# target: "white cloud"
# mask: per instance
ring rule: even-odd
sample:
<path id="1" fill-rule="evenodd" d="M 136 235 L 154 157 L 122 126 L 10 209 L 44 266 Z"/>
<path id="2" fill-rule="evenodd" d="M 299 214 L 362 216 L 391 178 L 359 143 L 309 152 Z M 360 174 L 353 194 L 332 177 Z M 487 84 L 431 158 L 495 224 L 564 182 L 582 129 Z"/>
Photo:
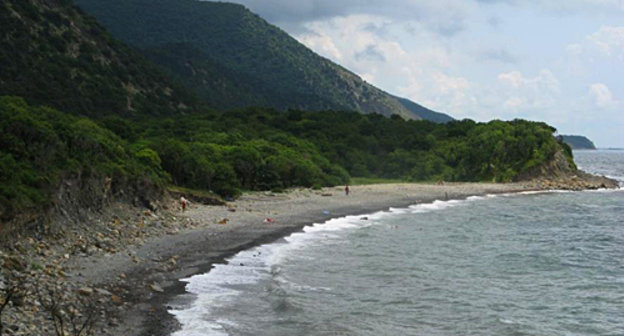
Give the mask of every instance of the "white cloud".
<path id="1" fill-rule="evenodd" d="M 401 23 L 395 23 L 385 17 L 368 15 L 353 15 L 306 23 L 304 32 L 295 36 L 298 40 L 326 57 L 338 62 L 342 65 L 358 74 L 367 81 L 379 87 L 393 91 L 411 85 L 417 82 L 425 87 L 430 87 L 433 80 L 442 81 L 432 77 L 443 69 L 448 69 L 457 63 L 452 54 L 440 41 L 438 37 L 417 23 L 411 21 L 408 25 Z M 411 33 L 408 37 L 418 40 L 418 46 L 400 40 L 404 31 L 409 28 Z M 418 52 L 406 49 L 405 46 L 417 48 Z"/>
<path id="2" fill-rule="evenodd" d="M 524 88 L 528 88 L 536 91 L 539 90 L 543 90 L 552 93 L 560 93 L 560 82 L 550 70 L 544 69 L 535 77 L 531 78 L 527 78 L 519 71 L 513 71 L 506 73 L 501 73 L 498 77 L 499 81 L 512 87 L 517 89 Z"/>
<path id="3" fill-rule="evenodd" d="M 576 14 L 580 13 L 585 14 L 600 15 L 607 16 L 623 12 L 624 10 L 624 2 L 621 0 L 567 0 L 563 1 L 543 0 L 475 0 L 482 3 L 504 3 L 515 6 L 520 6 L 532 8 L 551 13 L 564 14 Z"/>
<path id="4" fill-rule="evenodd" d="M 498 88 L 498 93 L 504 101 L 502 104 L 507 113 L 518 113 L 522 111 L 528 112 L 535 111 L 540 111 L 543 113 L 553 106 L 559 101 L 561 94 L 561 83 L 549 69 L 543 69 L 534 77 L 527 77 L 519 71 L 513 71 L 499 74 L 498 80 L 501 85 Z"/>
<path id="5" fill-rule="evenodd" d="M 305 45 L 309 48 L 316 51 L 318 53 L 336 61 L 341 61 L 343 58 L 342 54 L 333 41 L 330 37 L 323 33 L 319 32 L 320 33 L 303 35 L 299 37 L 299 41 Z"/>
<path id="6" fill-rule="evenodd" d="M 589 94 L 592 99 L 593 103 L 598 107 L 604 109 L 608 109 L 617 108 L 619 104 L 614 98 L 612 93 L 610 89 L 606 85 L 602 83 L 593 83 L 589 88 Z"/>
<path id="7" fill-rule="evenodd" d="M 458 118 L 469 117 L 469 111 L 473 111 L 478 104 L 478 100 L 474 93 L 475 91 L 474 83 L 463 77 L 451 76 L 439 71 L 426 71 L 418 75 L 413 75 L 409 76 L 409 82 L 404 86 L 399 88 L 400 94 L 410 99 L 421 103 L 431 108 L 447 112 Z"/>
<path id="8" fill-rule="evenodd" d="M 598 49 L 601 53 L 607 56 L 614 56 L 621 59 L 624 58 L 624 27 L 606 26 L 602 26 L 600 30 L 587 37 Z"/>

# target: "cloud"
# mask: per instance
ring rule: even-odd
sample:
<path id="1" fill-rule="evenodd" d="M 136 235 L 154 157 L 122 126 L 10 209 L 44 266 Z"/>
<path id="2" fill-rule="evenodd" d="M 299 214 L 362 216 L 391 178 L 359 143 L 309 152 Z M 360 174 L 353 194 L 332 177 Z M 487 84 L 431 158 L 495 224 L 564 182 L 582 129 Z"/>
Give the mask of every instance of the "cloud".
<path id="1" fill-rule="evenodd" d="M 529 88 L 535 91 L 543 91 L 553 93 L 560 93 L 560 82 L 550 70 L 544 69 L 536 76 L 532 78 L 527 78 L 519 71 L 514 71 L 499 74 L 498 78 L 500 82 L 511 86 L 516 89 L 522 89 Z"/>
<path id="2" fill-rule="evenodd" d="M 513 55 L 507 50 L 502 48 L 500 49 L 488 49 L 481 52 L 478 56 L 478 60 L 494 61 L 497 62 L 509 64 L 514 64 L 518 63 L 517 57 Z"/>
<path id="3" fill-rule="evenodd" d="M 467 19 L 476 8 L 475 2 L 460 0 L 441 0 L 433 1 L 411 0 L 306 0 L 233 0 L 233 2 L 243 4 L 271 22 L 283 24 L 293 28 L 309 22 L 326 20 L 338 17 L 344 17 L 358 15 L 384 16 L 397 21 L 414 21 L 426 23 L 427 28 L 443 36 L 452 36 L 465 29 Z"/>
<path id="4" fill-rule="evenodd" d="M 612 15 L 624 12 L 624 2 L 620 0 L 569 0 L 563 1 L 541 0 L 476 0 L 477 2 L 487 4 L 499 4 L 501 3 L 514 6 L 520 6 L 532 8 L 552 13 L 563 14 L 587 14 Z"/>
<path id="5" fill-rule="evenodd" d="M 318 53 L 325 56 L 338 62 L 343 59 L 342 54 L 336 45 L 333 41 L 332 38 L 322 32 L 316 32 L 314 33 L 300 36 L 298 40 L 309 48 L 316 51 Z"/>
<path id="6" fill-rule="evenodd" d="M 501 97 L 507 97 L 503 103 L 503 107 L 511 111 L 528 110 L 545 110 L 553 106 L 558 100 L 561 94 L 561 83 L 549 69 L 543 69 L 534 77 L 526 77 L 519 71 L 513 71 L 499 74 L 498 80 L 501 85 L 499 89 Z"/>
<path id="7" fill-rule="evenodd" d="M 614 56 L 623 59 L 624 57 L 624 27 L 606 26 L 602 26 L 600 30 L 587 37 L 598 49 L 604 56 Z"/>
<path id="8" fill-rule="evenodd" d="M 606 85 L 602 83 L 595 83 L 589 86 L 589 95 L 596 106 L 603 109 L 608 109 L 617 108 L 619 104 L 614 98 L 612 93 L 610 89 Z"/>
<path id="9" fill-rule="evenodd" d="M 379 62 L 386 62 L 386 59 L 382 51 L 380 51 L 376 45 L 370 44 L 372 45 L 367 46 L 364 50 L 360 52 L 356 52 L 355 55 L 356 60 L 367 60 Z"/>
<path id="10" fill-rule="evenodd" d="M 482 10 L 481 5 L 489 6 L 495 4 L 504 4 L 515 7 L 521 7 L 559 14 L 570 14 L 612 16 L 621 15 L 624 11 L 624 2 L 620 0 L 569 0 L 563 1 L 541 0 L 342 0 L 338 1 L 329 0 L 230 0 L 248 7 L 270 21 L 293 26 L 306 22 L 329 19 L 338 16 L 363 15 L 378 15 L 390 17 L 396 20 L 408 20 L 426 22 L 431 29 L 442 35 L 453 35 L 465 29 L 473 12 Z M 493 19 L 492 23 L 498 24 L 498 19 Z"/>

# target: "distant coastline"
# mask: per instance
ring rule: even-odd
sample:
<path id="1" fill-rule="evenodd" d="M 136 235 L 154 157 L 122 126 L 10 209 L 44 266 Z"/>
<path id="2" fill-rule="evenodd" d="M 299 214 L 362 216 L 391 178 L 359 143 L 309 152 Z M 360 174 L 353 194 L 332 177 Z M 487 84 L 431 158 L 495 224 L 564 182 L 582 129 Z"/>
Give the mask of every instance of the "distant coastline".
<path id="1" fill-rule="evenodd" d="M 595 150 L 597 149 L 595 145 L 591 140 L 584 136 L 578 135 L 560 135 L 556 137 L 565 143 L 575 150 L 583 149 L 584 150 Z"/>

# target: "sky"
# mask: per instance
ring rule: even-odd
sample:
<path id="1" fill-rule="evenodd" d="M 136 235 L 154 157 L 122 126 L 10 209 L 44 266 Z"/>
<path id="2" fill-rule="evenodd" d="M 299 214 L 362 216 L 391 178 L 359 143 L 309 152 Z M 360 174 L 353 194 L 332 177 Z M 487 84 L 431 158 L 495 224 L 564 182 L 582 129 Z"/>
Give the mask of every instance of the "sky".
<path id="1" fill-rule="evenodd" d="M 351 70 L 370 83 L 393 94 L 408 98 L 431 109 L 446 113 L 458 119 L 468 118 L 479 121 L 523 119 L 544 121 L 557 128 L 560 134 L 575 134 L 588 136 L 599 147 L 624 147 L 624 19 L 624 0 L 330 0 L 231 0 L 246 6 L 271 23 L 276 25 L 316 52 Z"/>

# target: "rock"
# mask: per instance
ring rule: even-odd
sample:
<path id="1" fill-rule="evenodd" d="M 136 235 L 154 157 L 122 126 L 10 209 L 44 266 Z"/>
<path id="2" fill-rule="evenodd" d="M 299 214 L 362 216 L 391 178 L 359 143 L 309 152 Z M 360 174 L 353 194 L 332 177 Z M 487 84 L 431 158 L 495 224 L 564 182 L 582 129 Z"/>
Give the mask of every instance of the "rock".
<path id="1" fill-rule="evenodd" d="M 77 290 L 77 293 L 84 296 L 89 296 L 93 294 L 93 289 L 89 287 L 82 287 Z"/>
<path id="2" fill-rule="evenodd" d="M 14 270 L 19 272 L 23 272 L 26 268 L 25 262 L 16 256 L 10 256 L 4 259 L 4 267 L 9 270 Z"/>
<path id="3" fill-rule="evenodd" d="M 164 289 L 157 284 L 155 283 L 154 283 L 149 286 L 149 287 L 152 291 L 161 293 L 164 292 Z"/>
<path id="4" fill-rule="evenodd" d="M 149 201 L 147 205 L 148 208 L 152 211 L 157 211 L 158 207 L 158 204 L 152 201 Z"/>
<path id="5" fill-rule="evenodd" d="M 111 299 L 111 300 L 115 305 L 119 305 L 118 306 L 123 304 L 123 303 L 122 299 L 118 296 L 114 295 L 112 295 L 110 299 Z"/>
<path id="6" fill-rule="evenodd" d="M 98 288 L 96 288 L 95 291 L 96 292 L 101 295 L 108 296 L 112 296 L 112 293 L 104 289 Z"/>

